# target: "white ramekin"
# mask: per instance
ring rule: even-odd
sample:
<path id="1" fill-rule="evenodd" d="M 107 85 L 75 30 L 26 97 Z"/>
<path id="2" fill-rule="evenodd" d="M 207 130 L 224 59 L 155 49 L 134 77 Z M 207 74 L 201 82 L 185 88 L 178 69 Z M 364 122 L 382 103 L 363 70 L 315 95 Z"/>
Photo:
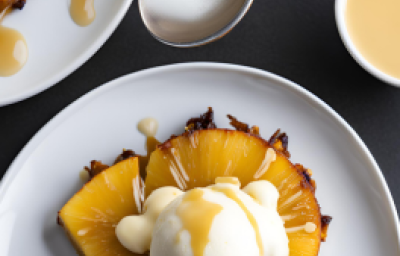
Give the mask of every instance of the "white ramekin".
<path id="1" fill-rule="evenodd" d="M 400 79 L 395 78 L 383 72 L 374 66 L 367 60 L 363 57 L 354 44 L 351 39 L 347 29 L 345 17 L 346 6 L 348 0 L 336 0 L 335 5 L 335 13 L 337 26 L 342 40 L 345 46 L 350 54 L 360 66 L 361 66 L 368 72 L 377 78 L 393 86 L 400 87 Z"/>

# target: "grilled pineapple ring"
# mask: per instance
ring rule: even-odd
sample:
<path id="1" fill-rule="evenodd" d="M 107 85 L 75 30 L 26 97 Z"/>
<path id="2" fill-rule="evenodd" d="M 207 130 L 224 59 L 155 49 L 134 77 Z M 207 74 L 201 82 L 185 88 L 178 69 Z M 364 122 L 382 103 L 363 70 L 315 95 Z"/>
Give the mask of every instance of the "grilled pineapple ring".
<path id="1" fill-rule="evenodd" d="M 244 187 L 250 182 L 257 180 L 267 180 L 274 184 L 280 193 L 278 204 L 278 212 L 285 221 L 285 226 L 289 240 L 290 256 L 314 256 L 318 254 L 321 240 L 327 235 L 321 232 L 325 223 L 321 221 L 320 208 L 315 197 L 315 182 L 310 178 L 311 172 L 306 170 L 300 165 L 293 165 L 283 153 L 287 150 L 282 148 L 282 141 L 274 139 L 272 145 L 258 136 L 241 131 L 218 129 L 207 129 L 203 130 L 189 131 L 180 136 L 172 138 L 160 146 L 152 153 L 147 168 L 147 176 L 145 182 L 145 195 L 147 196 L 156 189 L 166 186 L 175 186 L 185 191 L 197 187 L 203 187 L 213 184 L 216 177 L 231 176 L 238 177 Z M 308 233 L 301 227 L 310 222 L 317 226 L 314 232 Z M 275 149 L 273 145 L 280 146 Z"/>
<path id="2" fill-rule="evenodd" d="M 231 125 L 238 130 L 217 129 L 213 119 L 213 112 L 210 107 L 208 112 L 187 122 L 185 133 L 180 136 L 175 136 L 157 147 L 149 159 L 136 155 L 132 150 L 125 150 L 116 160 L 113 166 L 109 167 L 98 161 L 92 161 L 91 167 L 86 168 L 92 179 L 59 211 L 59 223 L 63 226 L 79 255 L 85 256 L 100 255 L 105 256 L 134 255 L 120 244 L 115 234 L 115 227 L 124 216 L 140 214 L 143 201 L 142 194 L 143 184 L 139 174 L 146 175 L 144 191 L 146 196 L 156 189 L 166 186 L 174 186 L 184 190 L 212 185 L 217 177 L 231 176 L 238 177 L 243 187 L 254 180 L 267 180 L 274 184 L 279 191 L 278 212 L 284 221 L 289 241 L 290 256 L 318 256 L 320 243 L 325 240 L 331 217 L 322 216 L 315 195 L 315 181 L 311 179 L 312 172 L 298 164 L 294 165 L 289 161 L 288 136 L 278 130 L 267 142 L 259 136 L 259 130 L 257 126 L 250 127 L 230 115 Z M 141 171 L 148 161 L 147 174 Z"/>

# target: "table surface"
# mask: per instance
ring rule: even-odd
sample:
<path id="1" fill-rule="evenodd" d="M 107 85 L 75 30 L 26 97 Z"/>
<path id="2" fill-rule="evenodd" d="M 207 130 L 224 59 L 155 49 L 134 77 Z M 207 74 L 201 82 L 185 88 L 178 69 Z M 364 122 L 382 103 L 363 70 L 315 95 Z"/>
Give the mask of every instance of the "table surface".
<path id="1" fill-rule="evenodd" d="M 15 157 L 32 136 L 47 122 L 65 107 L 84 94 L 106 82 L 126 74 L 147 68 L 174 63 L 194 61 L 210 61 L 245 65 L 266 70 L 294 81 L 321 98 L 342 116 L 357 132 L 371 151 L 383 171 L 397 206 L 400 204 L 400 170 L 398 170 L 400 161 L 400 141 L 396 135 L 400 129 L 400 100 L 400 89 L 384 84 L 373 77 L 356 64 L 346 50 L 340 39 L 335 22 L 333 0 L 296 1 L 290 0 L 269 1 L 265 0 L 256 0 L 248 14 L 234 30 L 221 40 L 199 48 L 187 49 L 172 48 L 162 44 L 152 38 L 141 21 L 136 0 L 132 5 L 129 11 L 116 31 L 95 56 L 74 73 L 53 87 L 38 95 L 19 103 L 0 108 L 0 175 L 3 175 Z"/>

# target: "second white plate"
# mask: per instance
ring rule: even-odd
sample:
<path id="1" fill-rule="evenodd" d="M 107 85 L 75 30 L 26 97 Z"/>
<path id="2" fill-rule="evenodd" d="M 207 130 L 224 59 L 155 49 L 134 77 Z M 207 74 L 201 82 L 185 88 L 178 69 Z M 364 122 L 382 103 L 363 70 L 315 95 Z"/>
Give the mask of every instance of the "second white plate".
<path id="1" fill-rule="evenodd" d="M 165 141 L 172 133 L 178 134 L 188 118 L 199 115 L 209 106 L 214 107 L 216 121 L 219 127 L 229 127 L 226 114 L 230 113 L 247 123 L 259 125 L 261 134 L 267 138 L 279 127 L 289 134 L 289 148 L 294 162 L 299 162 L 312 169 L 317 183 L 317 197 L 324 213 L 334 217 L 329 232 L 328 241 L 321 246 L 320 256 L 354 255 L 373 256 L 399 256 L 399 239 L 397 214 L 389 190 L 375 161 L 364 144 L 348 124 L 323 102 L 299 86 L 272 74 L 251 68 L 223 64 L 195 63 L 156 68 L 126 76 L 94 90 L 65 109 L 43 128 L 28 144 L 10 167 L 0 187 L 0 255 L 14 256 L 29 255 L 51 256 L 74 255 L 74 250 L 62 230 L 56 223 L 57 212 L 80 187 L 79 171 L 93 159 L 98 159 L 110 164 L 122 148 L 130 148 L 144 154 L 144 139 L 136 129 L 137 122 L 143 117 L 152 116 L 158 119 L 160 126 L 158 138 Z"/>
<path id="2" fill-rule="evenodd" d="M 22 11 L 14 11 L 4 19 L 3 26 L 15 28 L 25 36 L 29 49 L 29 59 L 24 68 L 18 73 L 11 77 L 0 77 L 0 106 L 13 103 L 34 95 L 48 88 L 67 76 L 83 64 L 101 47 L 118 25 L 124 16 L 133 0 L 94 0 L 97 15 L 96 19 L 90 26 L 82 28 L 76 25 L 69 16 L 69 0 L 35 0 L 28 2 Z"/>

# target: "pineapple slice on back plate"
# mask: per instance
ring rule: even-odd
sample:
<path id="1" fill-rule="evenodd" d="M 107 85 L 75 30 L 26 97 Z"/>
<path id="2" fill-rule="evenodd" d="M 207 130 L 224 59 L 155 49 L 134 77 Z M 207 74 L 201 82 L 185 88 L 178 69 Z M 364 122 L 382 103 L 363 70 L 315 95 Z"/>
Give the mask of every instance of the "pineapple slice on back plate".
<path id="1" fill-rule="evenodd" d="M 322 226 L 320 209 L 314 194 L 315 190 L 315 183 L 310 177 L 311 173 L 298 165 L 293 165 L 287 158 L 288 153 L 286 149 L 285 135 L 276 134 L 271 139 L 272 145 L 276 144 L 280 146 L 276 150 L 266 141 L 256 135 L 240 131 L 217 129 L 207 129 L 203 130 L 189 131 L 180 136 L 172 138 L 160 146 L 152 153 L 147 168 L 147 176 L 145 182 L 145 196 L 149 195 L 153 190 L 166 186 L 175 186 L 185 191 L 197 187 L 203 187 L 213 184 L 216 178 L 228 176 L 238 177 L 243 187 L 250 182 L 257 180 L 267 180 L 276 186 L 280 194 L 278 205 L 278 212 L 285 222 L 285 226 L 289 240 L 290 256 L 314 256 L 318 254 L 321 240 L 321 230 Z M 306 225 L 312 229 L 306 233 Z"/>
<path id="2" fill-rule="evenodd" d="M 141 179 L 139 174 L 138 161 L 138 157 L 131 157 L 118 163 L 113 166 L 98 173 L 78 192 L 69 201 L 59 212 L 59 222 L 63 227 L 78 253 L 83 256 L 89 256 L 94 255 L 99 256 L 136 255 L 123 247 L 118 240 L 115 234 L 115 227 L 123 217 L 130 215 L 139 214 L 141 207 Z"/>

